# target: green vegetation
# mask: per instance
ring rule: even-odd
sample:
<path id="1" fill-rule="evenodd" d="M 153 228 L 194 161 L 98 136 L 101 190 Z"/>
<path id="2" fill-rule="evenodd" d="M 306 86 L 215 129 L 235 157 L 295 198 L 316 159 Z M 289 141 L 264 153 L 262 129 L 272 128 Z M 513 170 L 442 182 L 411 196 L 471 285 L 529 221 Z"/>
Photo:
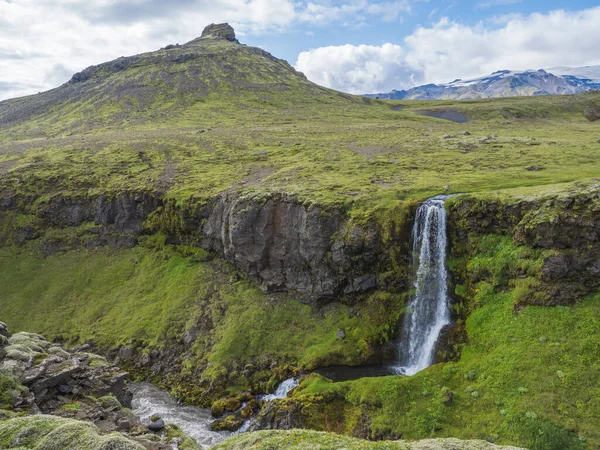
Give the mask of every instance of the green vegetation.
<path id="1" fill-rule="evenodd" d="M 519 276 L 524 270 L 534 275 L 539 268 L 540 252 L 524 247 L 515 247 L 509 237 L 491 235 L 482 237 L 476 244 L 478 254 L 467 263 L 468 278 L 473 281 L 470 287 L 456 285 L 456 292 L 463 296 L 466 289 L 473 300 L 473 311 L 465 322 L 469 342 L 463 347 L 461 361 L 436 365 L 411 377 L 390 377 L 363 379 L 341 383 L 331 383 L 319 377 L 309 377 L 296 392 L 294 401 L 314 402 L 314 395 L 344 399 L 346 410 L 335 417 L 324 417 L 321 407 L 313 406 L 311 424 L 319 424 L 325 430 L 325 421 L 339 420 L 341 431 L 351 434 L 363 413 L 370 417 L 372 434 L 397 435 L 411 439 L 448 436 L 485 439 L 524 446 L 532 450 L 597 448 L 600 442 L 597 418 L 600 414 L 600 393 L 597 388 L 600 382 L 600 295 L 591 295 L 576 306 L 539 307 L 530 305 L 518 313 L 514 312 L 515 297 L 523 280 Z"/>
<path id="2" fill-rule="evenodd" d="M 309 449 L 313 450 L 337 450 L 341 449 L 354 450 L 492 450 L 511 449 L 518 450 L 513 447 L 499 447 L 483 441 L 460 441 L 456 439 L 435 439 L 419 442 L 393 441 L 371 442 L 330 433 L 301 430 L 292 430 L 288 431 L 262 431 L 243 434 L 230 438 L 214 447 L 214 450 L 300 450 Z"/>
<path id="3" fill-rule="evenodd" d="M 7 373 L 0 372 L 0 410 L 5 409 L 11 409 L 14 403 L 20 396 L 22 394 L 27 391 L 24 387 L 20 385 L 14 377 Z"/>
<path id="4" fill-rule="evenodd" d="M 203 39 L 175 48 L 142 55 L 99 66 L 86 82 L 72 83 L 44 94 L 0 103 L 0 143 L 0 189 L 38 200 L 32 205 L 22 204 L 35 215 L 39 206 L 53 196 L 78 197 L 115 196 L 122 192 L 156 192 L 178 203 L 202 204 L 223 191 L 261 197 L 282 192 L 306 202 L 324 205 L 341 204 L 359 213 L 378 205 L 405 198 L 422 199 L 439 192 L 467 192 L 562 182 L 599 175 L 598 124 L 587 121 L 583 112 L 600 104 L 600 93 L 568 96 L 501 99 L 464 102 L 438 101 L 385 102 L 343 94 L 311 84 L 286 63 L 256 49 L 229 42 Z M 457 109 L 471 120 L 465 125 L 419 115 L 417 111 Z"/>
<path id="5" fill-rule="evenodd" d="M 0 421 L 0 448 L 13 449 L 54 450 L 144 450 L 143 446 L 125 438 L 119 433 L 100 435 L 98 430 L 92 423 L 44 415 L 33 415 L 35 416 L 21 417 Z"/>
<path id="6" fill-rule="evenodd" d="M 304 304 L 287 294 L 264 294 L 249 280 L 219 260 L 200 262 L 193 256 L 185 256 L 175 247 L 148 248 L 141 246 L 128 250 L 97 249 L 93 250 L 75 250 L 45 258 L 31 256 L 34 246 L 0 248 L 0 283 L 3 287 L 2 300 L 2 316 L 14 332 L 33 328 L 51 339 L 57 338 L 71 344 L 90 342 L 105 350 L 128 345 L 141 353 L 172 346 L 171 342 L 180 341 L 185 332 L 193 328 L 199 336 L 183 364 L 181 377 L 207 369 L 202 376 L 223 381 L 240 389 L 247 389 L 250 382 L 263 390 L 271 387 L 295 368 L 310 368 L 331 364 L 359 364 L 372 356 L 376 345 L 389 339 L 401 314 L 403 296 L 380 292 L 367 295 L 359 302 L 344 303 L 344 298 L 330 305 L 317 316 L 310 305 Z M 178 393 L 192 401 L 194 394 L 179 386 Z M 272 362 L 277 362 L 283 372 L 279 374 L 270 371 Z M 335 333 L 340 329 L 345 329 L 345 339 L 339 339 Z M 247 365 L 256 373 L 248 380 Z"/>

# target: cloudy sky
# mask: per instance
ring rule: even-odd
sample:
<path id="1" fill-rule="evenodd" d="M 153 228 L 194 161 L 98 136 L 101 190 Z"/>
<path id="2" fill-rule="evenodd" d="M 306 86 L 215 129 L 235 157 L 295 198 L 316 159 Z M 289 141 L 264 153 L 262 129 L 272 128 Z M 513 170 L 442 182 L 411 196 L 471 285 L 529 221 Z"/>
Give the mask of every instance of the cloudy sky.
<path id="1" fill-rule="evenodd" d="M 276 56 L 287 60 L 317 83 L 351 93 L 372 93 L 406 88 L 425 83 L 445 82 L 484 75 L 500 69 L 516 70 L 600 64 L 600 7 L 595 0 L 289 0 L 0 0 L 0 100 L 47 90 L 66 82 L 72 74 L 86 67 L 119 57 L 157 49 L 171 43 L 184 43 L 200 35 L 205 25 L 225 21 L 234 25 L 240 42 L 264 48 Z"/>

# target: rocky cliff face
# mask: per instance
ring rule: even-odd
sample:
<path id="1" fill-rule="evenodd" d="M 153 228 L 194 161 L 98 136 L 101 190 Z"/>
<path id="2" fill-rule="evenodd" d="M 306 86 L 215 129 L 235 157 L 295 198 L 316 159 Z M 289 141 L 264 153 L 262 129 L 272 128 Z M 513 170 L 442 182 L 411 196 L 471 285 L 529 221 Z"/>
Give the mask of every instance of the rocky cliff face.
<path id="1" fill-rule="evenodd" d="M 317 205 L 305 205 L 283 195 L 260 199 L 246 199 L 231 195 L 222 195 L 200 208 L 179 208 L 157 196 L 144 193 L 125 193 L 116 197 L 74 198 L 55 197 L 33 208 L 29 205 L 33 202 L 15 198 L 6 199 L 0 206 L 0 221 L 9 225 L 0 230 L 0 243 L 11 240 L 17 243 L 41 237 L 41 249 L 47 255 L 79 245 L 91 247 L 108 245 L 117 248 L 129 248 L 135 246 L 140 235 L 158 232 L 166 234 L 170 242 L 196 245 L 221 256 L 255 280 L 265 292 L 293 291 L 308 299 L 314 299 L 365 292 L 381 286 L 380 274 L 390 270 L 392 264 L 405 264 L 408 259 L 407 246 L 399 261 L 391 261 L 391 256 L 383 241 L 381 226 L 374 222 L 354 223 L 341 208 L 326 210 Z M 77 229 L 77 233 L 66 235 L 47 235 L 47 229 Z M 407 239 L 409 226 L 395 230 L 399 243 Z M 26 222 L 15 220 L 13 216 L 26 212 L 29 218 Z M 406 279 L 395 280 L 397 285 L 405 286 Z"/>
<path id="2" fill-rule="evenodd" d="M 202 227 L 202 245 L 206 248 L 223 254 L 227 260 L 259 282 L 262 288 L 267 291 L 293 290 L 303 295 L 319 297 L 363 292 L 378 286 L 376 271 L 381 248 L 381 239 L 374 225 L 352 225 L 342 211 L 323 211 L 319 206 L 306 206 L 285 198 L 270 198 L 264 202 L 241 200 L 229 196 L 218 199 Z"/>
<path id="3" fill-rule="evenodd" d="M 505 197 L 478 195 L 457 196 L 449 201 L 449 224 L 455 257 L 471 253 L 473 239 L 490 233 L 511 236 L 514 243 L 543 251 L 542 267 L 537 277 L 540 284 L 532 286 L 532 292 L 524 304 L 569 304 L 600 288 L 600 202 L 600 185 L 597 181 L 587 185 L 575 185 L 570 189 L 559 192 L 550 192 L 538 195 Z"/>

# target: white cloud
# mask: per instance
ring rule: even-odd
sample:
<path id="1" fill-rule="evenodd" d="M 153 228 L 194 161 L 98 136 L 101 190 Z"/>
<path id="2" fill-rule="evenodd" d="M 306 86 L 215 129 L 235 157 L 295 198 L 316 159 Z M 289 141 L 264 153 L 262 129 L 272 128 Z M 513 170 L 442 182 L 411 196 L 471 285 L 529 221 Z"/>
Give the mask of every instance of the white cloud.
<path id="1" fill-rule="evenodd" d="M 362 22 L 361 16 L 386 20 L 396 19 L 401 12 L 408 10 L 408 0 L 385 2 L 378 0 L 234 0 L 13 0 L 0 0 L 0 100 L 45 90 L 67 81 L 72 74 L 88 66 L 124 56 L 157 49 L 171 43 L 183 43 L 199 36 L 204 26 L 211 23 L 230 22 L 239 35 L 252 34 L 284 30 L 296 24 L 319 24 L 335 22 L 350 25 Z"/>
<path id="2" fill-rule="evenodd" d="M 522 2 L 524 0 L 483 0 L 485 1 L 478 2 L 475 7 L 475 9 L 483 9 L 502 6 L 512 5 L 517 4 Z"/>
<path id="3" fill-rule="evenodd" d="M 408 0 L 401 0 L 390 2 L 377 2 L 366 0 L 349 0 L 344 3 L 336 4 L 326 0 L 313 2 L 309 0 L 299 13 L 299 20 L 313 24 L 326 24 L 334 22 L 341 22 L 347 25 L 351 25 L 355 26 L 362 25 L 368 17 L 378 17 L 387 22 L 396 20 L 402 12 L 411 12 L 411 5 Z"/>
<path id="4" fill-rule="evenodd" d="M 411 75 L 405 64 L 406 54 L 400 46 L 388 43 L 381 46 L 362 45 L 358 46 L 349 45 L 324 47 L 300 53 L 295 67 L 314 82 L 328 87 L 353 93 L 375 92 L 388 89 L 390 85 L 402 86 Z"/>
<path id="5" fill-rule="evenodd" d="M 418 84 L 447 82 L 457 78 L 469 78 L 485 75 L 500 69 L 522 70 L 561 66 L 576 66 L 600 64 L 600 7 L 575 12 L 555 11 L 545 14 L 533 14 L 529 16 L 507 16 L 492 23 L 480 23 L 474 26 L 463 25 L 444 18 L 430 27 L 419 27 L 403 40 L 403 45 L 385 44 L 381 46 L 354 46 L 326 47 L 309 50 L 300 54 L 296 66 L 312 80 L 320 84 L 349 92 L 371 93 L 411 87 Z"/>

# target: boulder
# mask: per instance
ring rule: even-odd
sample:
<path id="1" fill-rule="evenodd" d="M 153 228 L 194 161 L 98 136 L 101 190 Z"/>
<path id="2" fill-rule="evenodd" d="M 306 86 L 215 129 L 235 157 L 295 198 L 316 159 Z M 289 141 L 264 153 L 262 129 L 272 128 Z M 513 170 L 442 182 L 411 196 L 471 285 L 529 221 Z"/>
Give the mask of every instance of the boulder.
<path id="1" fill-rule="evenodd" d="M 165 423 L 164 423 L 163 419 L 155 415 L 151 417 L 147 426 L 149 430 L 154 432 L 158 432 L 162 431 L 165 427 Z"/>
<path id="2" fill-rule="evenodd" d="M 7 338 L 10 336 L 8 332 L 7 326 L 4 322 L 0 322 L 0 336 L 6 337 Z"/>

